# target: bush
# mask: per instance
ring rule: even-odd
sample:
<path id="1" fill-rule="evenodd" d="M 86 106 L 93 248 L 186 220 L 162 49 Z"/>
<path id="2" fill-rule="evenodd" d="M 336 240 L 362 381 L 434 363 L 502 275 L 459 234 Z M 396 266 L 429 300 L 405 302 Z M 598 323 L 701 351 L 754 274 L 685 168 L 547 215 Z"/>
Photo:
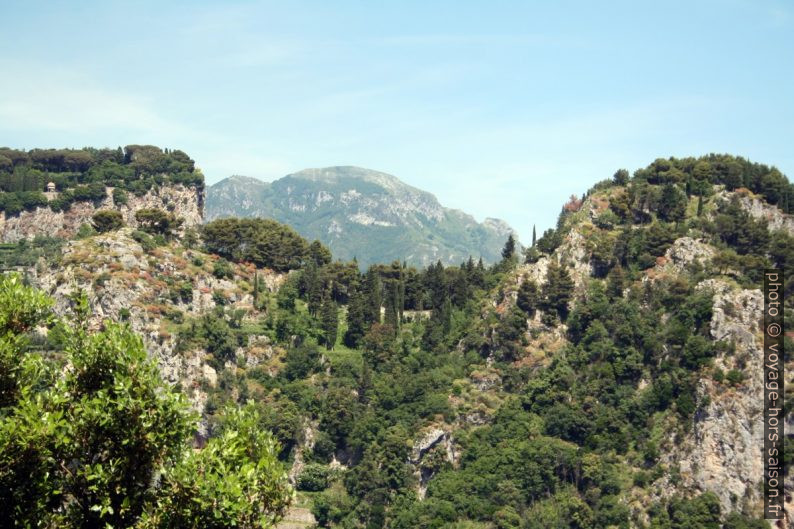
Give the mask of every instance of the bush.
<path id="1" fill-rule="evenodd" d="M 220 421 L 220 433 L 199 451 L 189 446 L 196 420 L 185 398 L 162 379 L 157 365 L 128 326 L 106 322 L 102 331 L 94 333 L 87 331 L 88 305 L 86 297 L 74 297 L 76 318 L 57 324 L 64 349 L 62 360 L 73 368 L 63 371 L 58 360 L 27 350 L 25 334 L 36 326 L 47 322 L 52 300 L 23 284 L 18 276 L 2 276 L 0 286 L 0 442 L 0 527 L 136 527 L 143 529 L 178 527 L 210 528 L 247 527 L 277 523 L 290 503 L 291 493 L 283 467 L 277 460 L 278 446 L 270 434 L 261 429 L 258 415 L 253 407 L 229 410 Z"/>
<path id="2" fill-rule="evenodd" d="M 155 249 L 157 245 L 152 237 L 146 233 L 140 230 L 132 231 L 131 237 L 140 244 L 142 248 L 145 252 L 149 252 Z"/>
<path id="3" fill-rule="evenodd" d="M 214 263 L 213 270 L 213 274 L 216 278 L 221 279 L 227 278 L 230 279 L 234 277 L 234 271 L 230 263 L 225 259 L 221 258 Z"/>
<path id="4" fill-rule="evenodd" d="M 87 223 L 84 223 L 80 225 L 75 236 L 78 239 L 84 239 L 93 236 L 96 232 L 92 225 Z"/>
<path id="5" fill-rule="evenodd" d="M 299 490 L 313 492 L 321 491 L 327 488 L 331 473 L 327 466 L 317 464 L 307 464 L 298 477 L 296 485 Z"/>
<path id="6" fill-rule="evenodd" d="M 99 210 L 92 216 L 93 227 L 98 233 L 103 233 L 117 230 L 124 226 L 123 218 L 120 212 L 113 210 Z"/>
<path id="7" fill-rule="evenodd" d="M 120 188 L 115 188 L 112 195 L 114 204 L 117 206 L 128 205 L 128 197 L 127 192 Z"/>
<path id="8" fill-rule="evenodd" d="M 744 380 L 745 376 L 742 371 L 736 369 L 732 369 L 727 372 L 725 378 L 728 383 L 733 386 L 737 386 L 741 384 Z"/>
<path id="9" fill-rule="evenodd" d="M 135 216 L 136 221 L 140 224 L 141 229 L 147 233 L 167 236 L 180 227 L 183 222 L 183 219 L 177 219 L 174 215 L 157 208 L 145 208 L 136 211 Z"/>

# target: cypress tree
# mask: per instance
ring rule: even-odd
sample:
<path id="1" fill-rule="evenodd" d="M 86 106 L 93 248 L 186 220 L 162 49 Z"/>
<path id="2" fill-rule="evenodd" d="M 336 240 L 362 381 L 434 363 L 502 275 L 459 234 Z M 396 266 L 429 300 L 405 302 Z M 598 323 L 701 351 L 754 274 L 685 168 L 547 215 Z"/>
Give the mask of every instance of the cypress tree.
<path id="1" fill-rule="evenodd" d="M 387 283 L 388 286 L 386 290 L 385 309 L 384 323 L 396 330 L 398 327 L 398 312 L 397 308 L 398 294 L 398 286 L 396 281 L 392 280 Z"/>
<path id="2" fill-rule="evenodd" d="M 370 267 L 366 273 L 363 292 L 367 306 L 365 313 L 365 321 L 369 323 L 380 323 L 381 319 L 382 291 L 382 284 L 378 272 L 374 267 Z"/>
<path id="3" fill-rule="evenodd" d="M 358 347 L 363 337 L 366 333 L 368 326 L 366 319 L 367 304 L 361 289 L 356 289 L 351 294 L 348 305 L 347 318 L 347 330 L 344 336 L 344 342 L 346 346 L 353 348 Z"/>
<path id="4" fill-rule="evenodd" d="M 322 283 L 317 266 L 313 261 L 310 261 L 305 268 L 301 277 L 301 282 L 300 287 L 307 300 L 309 313 L 313 316 L 317 316 L 321 306 L 323 294 Z"/>
<path id="5" fill-rule="evenodd" d="M 533 247 L 534 249 L 536 242 L 536 228 L 534 224 L 533 223 L 532 236 L 532 242 L 531 247 Z"/>
<path id="6" fill-rule="evenodd" d="M 448 296 L 444 268 L 439 260 L 435 265 L 430 265 L 425 272 L 425 287 L 429 294 L 430 298 L 430 308 L 434 309 L 440 307 Z"/>

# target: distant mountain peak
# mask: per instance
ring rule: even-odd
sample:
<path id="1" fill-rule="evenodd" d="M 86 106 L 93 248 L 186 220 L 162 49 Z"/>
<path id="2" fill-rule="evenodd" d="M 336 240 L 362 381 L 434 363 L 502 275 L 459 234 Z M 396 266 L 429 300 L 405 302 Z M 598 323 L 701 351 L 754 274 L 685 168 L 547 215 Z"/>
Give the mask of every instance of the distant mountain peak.
<path id="1" fill-rule="evenodd" d="M 293 178 L 319 182 L 338 184 L 353 181 L 361 181 L 378 185 L 391 192 L 405 192 L 423 194 L 430 194 L 407 184 L 393 175 L 383 172 L 357 166 L 332 166 L 321 168 L 309 168 L 286 176 L 285 178 Z"/>
<path id="2" fill-rule="evenodd" d="M 243 175 L 232 175 L 223 180 L 238 183 L 257 185 L 266 185 L 267 183 L 257 178 Z"/>
<path id="3" fill-rule="evenodd" d="M 434 195 L 406 184 L 393 175 L 357 166 L 333 166 L 305 169 L 269 183 L 247 177 L 235 176 L 222 180 L 208 189 L 206 220 L 230 216 L 273 218 L 292 226 L 305 237 L 320 240 L 329 246 L 337 258 L 348 260 L 355 256 L 362 265 L 406 259 L 413 264 L 426 265 L 437 260 L 450 264 L 457 264 L 471 256 L 493 262 L 500 258 L 501 249 L 508 235 L 515 232 L 503 221 L 491 218 L 480 224 L 470 214 L 443 207 Z"/>

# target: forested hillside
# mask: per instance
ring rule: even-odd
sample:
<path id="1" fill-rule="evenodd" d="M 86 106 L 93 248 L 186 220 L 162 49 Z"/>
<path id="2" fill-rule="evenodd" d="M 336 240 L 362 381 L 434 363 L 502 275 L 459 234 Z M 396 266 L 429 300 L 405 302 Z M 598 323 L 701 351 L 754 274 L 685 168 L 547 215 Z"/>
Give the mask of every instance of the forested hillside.
<path id="1" fill-rule="evenodd" d="M 162 210 L 186 227 L 200 223 L 203 215 L 204 191 L 203 175 L 184 152 L 147 145 L 129 145 L 122 149 L 34 149 L 27 152 L 0 147 L 0 243 L 10 243 L 25 239 L 44 238 L 71 238 L 91 231 L 95 212 L 119 216 L 122 223 L 135 226 L 142 225 L 137 216 L 139 210 Z"/>
<path id="2" fill-rule="evenodd" d="M 397 260 L 360 270 L 357 263 L 336 261 L 327 247 L 271 220 L 219 219 L 187 233 L 112 226 L 103 233 L 63 243 L 59 252 L 46 245 L 13 249 L 19 262 L 37 260 L 27 279 L 54 297 L 55 320 L 40 319 L 7 329 L 3 345 L 24 336 L 32 346 L 1 349 L 9 366 L 51 362 L 91 366 L 108 360 L 98 353 L 87 360 L 56 321 L 75 306 L 70 292 L 81 289 L 95 316 L 84 315 L 87 328 L 102 328 L 102 318 L 126 320 L 143 335 L 143 344 L 202 416 L 195 435 L 196 456 L 165 465 L 166 485 L 142 492 L 128 483 L 104 500 L 96 487 L 119 482 L 123 463 L 74 456 L 75 434 L 54 427 L 40 407 L 63 414 L 63 393 L 50 392 L 40 378 L 26 378 L 24 391 L 5 381 L 0 420 L 0 494 L 4 518 L 24 527 L 22 512 L 46 513 L 56 523 L 65 519 L 118 524 L 121 508 L 124 526 L 266 527 L 247 510 L 237 488 L 190 475 L 231 441 L 233 431 L 271 431 L 279 446 L 257 452 L 260 483 L 275 494 L 262 499 L 260 512 L 277 518 L 289 500 L 278 471 L 287 473 L 298 494 L 296 503 L 310 509 L 319 528 L 549 528 L 758 529 L 770 526 L 760 516 L 761 373 L 759 290 L 764 267 L 784 268 L 794 254 L 793 186 L 775 169 L 725 154 L 698 158 L 658 160 L 632 175 L 623 169 L 563 206 L 558 223 L 523 252 L 508 238 L 495 265 L 468 258 L 455 267 L 438 263 L 419 269 Z M 117 388 L 128 388 L 126 358 L 113 359 L 119 374 L 85 390 L 90 408 L 68 408 L 81 434 L 100 440 L 118 427 L 100 411 Z M 78 371 L 59 376 L 54 368 L 49 375 L 65 393 L 84 386 Z M 23 436 L 42 440 L 34 457 L 16 457 Z M 203 502 L 190 511 L 176 509 L 189 491 L 200 491 Z M 107 322 L 96 340 L 103 341 L 126 331 Z M 219 505 L 229 505 L 222 524 L 203 517 Z M 162 450 L 184 445 L 184 434 L 163 442 Z M 242 405 L 247 416 L 230 421 L 224 417 Z M 186 517 L 171 522 L 163 514 L 176 510 Z M 153 423 L 152 436 L 172 431 Z M 74 502 L 91 497 L 87 513 Z M 48 302 L 40 301 L 42 315 L 50 315 Z M 29 488 L 16 486 L 31 475 Z"/>

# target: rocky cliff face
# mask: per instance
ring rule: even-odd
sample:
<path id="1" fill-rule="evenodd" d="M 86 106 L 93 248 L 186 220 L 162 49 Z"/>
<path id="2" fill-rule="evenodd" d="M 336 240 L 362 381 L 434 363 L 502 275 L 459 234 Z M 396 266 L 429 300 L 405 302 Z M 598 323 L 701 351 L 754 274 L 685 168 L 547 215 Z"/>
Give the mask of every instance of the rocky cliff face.
<path id="1" fill-rule="evenodd" d="M 672 427 L 660 447 L 660 462 L 667 470 L 666 475 L 652 485 L 657 498 L 711 491 L 718 497 L 724 513 L 736 511 L 762 516 L 763 440 L 763 338 L 762 334 L 763 298 L 760 289 L 742 289 L 732 281 L 720 278 L 702 280 L 695 289 L 714 292 L 710 335 L 713 340 L 733 344 L 715 359 L 712 366 L 702 371 L 697 388 L 699 401 L 704 403 L 686 428 Z M 518 288 L 527 278 L 542 286 L 551 260 L 567 264 L 579 295 L 591 279 L 590 222 L 599 219 L 598 200 L 589 198 L 582 204 L 581 213 L 555 252 L 533 263 L 520 265 L 506 279 L 496 298 L 483 310 L 483 320 L 507 313 L 507 307 L 515 301 Z M 718 249 L 693 234 L 677 239 L 644 275 L 643 282 L 684 276 L 693 269 L 704 270 L 718 253 Z M 539 313 L 528 324 L 526 356 L 520 363 L 540 369 L 566 342 L 565 325 L 551 328 L 541 324 Z M 740 205 L 754 217 L 767 220 L 770 230 L 784 230 L 794 235 L 794 218 L 759 199 L 739 194 Z M 711 375 L 717 370 L 726 373 L 734 369 L 744 374 L 744 380 L 736 385 L 717 380 Z M 794 512 L 791 492 L 794 488 L 794 477 L 788 476 L 785 485 L 787 491 L 786 508 L 789 513 Z M 498 383 L 484 389 L 493 399 L 498 396 Z M 734 194 L 721 192 L 716 201 L 729 201 Z M 794 383 L 790 362 L 786 369 L 788 383 Z M 794 415 L 788 414 L 786 428 L 794 427 Z M 642 497 L 637 505 L 648 503 L 648 497 Z M 790 527 L 794 521 L 790 516 L 785 522 Z M 476 383 L 473 375 L 466 385 Z M 484 342 L 489 343 L 490 335 L 486 334 Z M 421 446 L 421 437 L 415 446 Z"/>
<path id="2" fill-rule="evenodd" d="M 758 512 L 763 465 L 762 453 L 763 445 L 763 385 L 763 353 L 759 323 L 763 308 L 763 298 L 760 290 L 737 289 L 725 282 L 717 280 L 706 280 L 698 286 L 715 291 L 711 333 L 713 340 L 726 340 L 735 344 L 735 354 L 724 354 L 715 359 L 714 367 L 726 371 L 739 369 L 748 374 L 747 379 L 737 388 L 705 376 L 699 382 L 698 393 L 709 402 L 694 418 L 691 431 L 683 437 L 670 436 L 662 459 L 667 465 L 680 469 L 681 484 L 689 490 L 710 491 L 717 495 L 725 512 L 747 510 Z M 676 490 L 668 482 L 659 483 L 662 492 Z"/>
<path id="3" fill-rule="evenodd" d="M 174 244 L 158 247 L 148 253 L 130 236 L 131 227 L 121 231 L 66 243 L 60 263 L 52 265 L 41 263 L 34 271 L 33 282 L 56 300 L 55 311 L 60 314 L 68 313 L 70 305 L 69 295 L 79 290 L 86 294 L 93 311 L 90 324 L 97 327 L 106 319 L 128 321 L 135 332 L 141 336 L 148 351 L 159 363 L 164 379 L 172 383 L 180 383 L 198 412 L 202 412 L 207 395 L 202 389 L 203 384 L 216 385 L 217 373 L 207 362 L 207 352 L 199 348 L 176 353 L 178 322 L 212 312 L 221 297 L 229 309 L 245 309 L 253 319 L 260 315 L 254 308 L 251 287 L 254 272 L 266 291 L 275 292 L 287 276 L 267 270 L 255 270 L 252 266 L 234 265 L 232 278 L 217 279 L 211 272 L 215 257 Z M 239 347 L 236 353 L 238 364 L 253 368 L 280 353 L 265 336 L 251 336 L 245 346 Z M 177 287 L 182 287 L 179 296 L 173 295 Z"/>
<path id="4" fill-rule="evenodd" d="M 24 239 L 31 239 L 37 236 L 55 236 L 65 238 L 74 237 L 82 224 L 90 223 L 93 214 L 102 209 L 113 209 L 120 212 L 128 226 L 136 227 L 135 211 L 145 208 L 156 208 L 168 211 L 184 219 L 183 227 L 197 226 L 202 222 L 204 201 L 204 189 L 175 185 L 155 188 L 140 197 L 127 192 L 127 204 L 115 204 L 113 197 L 113 188 L 106 188 L 106 196 L 100 203 L 84 202 L 75 202 L 66 212 L 56 212 L 47 207 L 40 207 L 33 211 L 24 211 L 16 216 L 7 216 L 4 212 L 0 212 L 0 241 L 5 242 L 12 242 Z"/>
<path id="5" fill-rule="evenodd" d="M 784 230 L 790 233 L 794 233 L 794 216 L 785 214 L 777 207 L 766 202 L 757 196 L 747 193 L 721 191 L 717 196 L 717 200 L 721 202 L 727 202 L 734 196 L 738 196 L 741 207 L 750 214 L 753 218 L 766 220 L 770 230 Z"/>

